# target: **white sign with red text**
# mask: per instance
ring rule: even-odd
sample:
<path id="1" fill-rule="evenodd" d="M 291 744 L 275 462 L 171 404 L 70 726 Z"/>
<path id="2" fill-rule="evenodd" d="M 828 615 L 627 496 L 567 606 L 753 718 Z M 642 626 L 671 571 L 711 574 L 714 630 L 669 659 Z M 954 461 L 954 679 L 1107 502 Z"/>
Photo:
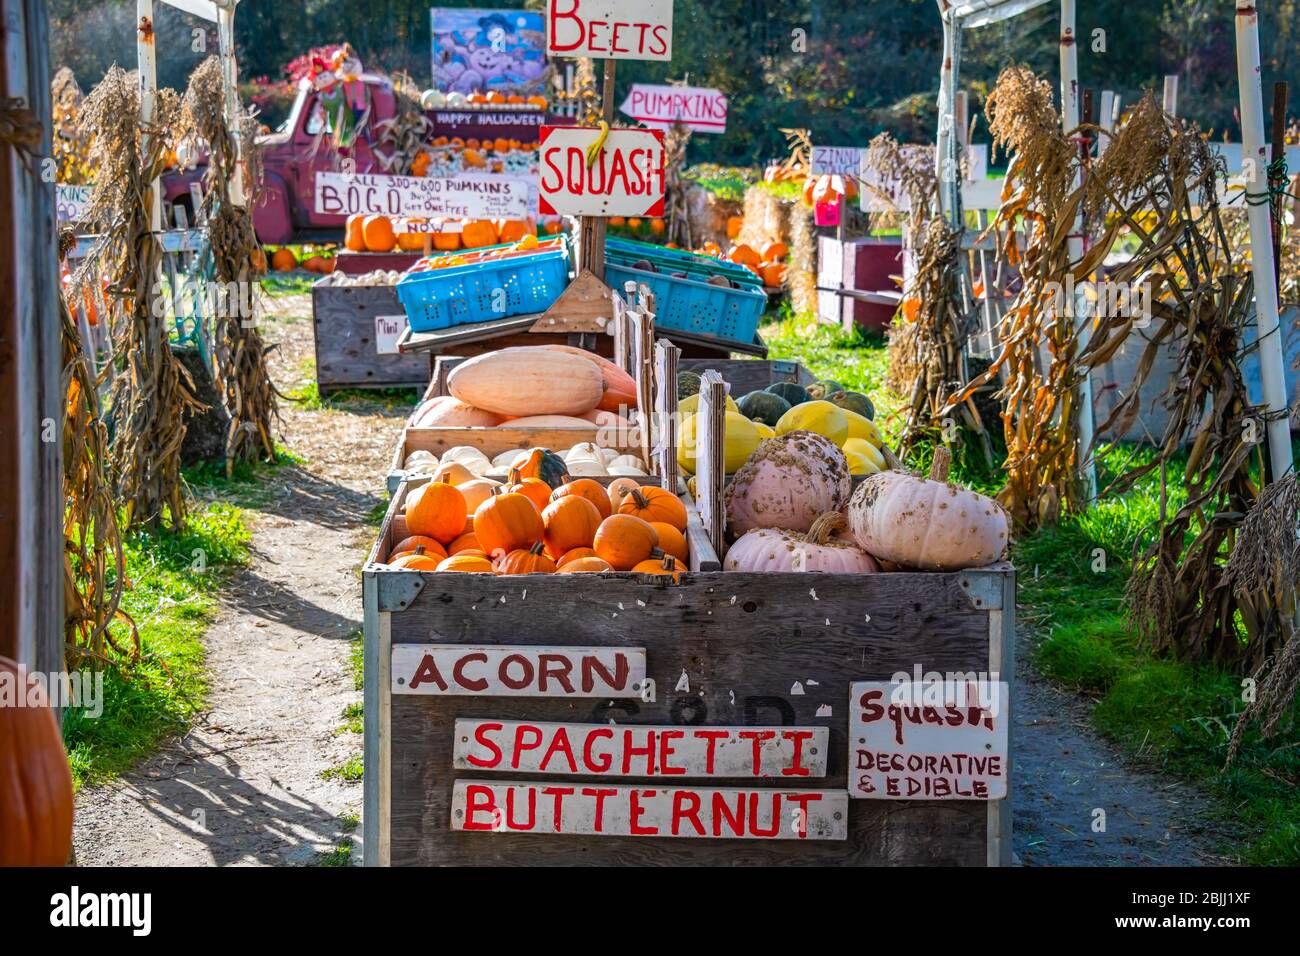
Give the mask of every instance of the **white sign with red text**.
<path id="1" fill-rule="evenodd" d="M 613 777 L 776 778 L 825 777 L 829 730 L 824 727 L 740 727 L 579 724 L 463 718 L 455 722 L 453 768 L 460 770 L 504 771 L 544 774 L 576 774 Z"/>
<path id="2" fill-rule="evenodd" d="M 727 98 L 719 90 L 678 86 L 662 86 L 643 84 L 634 84 L 620 108 L 625 115 L 652 128 L 667 129 L 679 121 L 692 131 L 718 134 L 725 133 L 728 105 Z"/>
<path id="3" fill-rule="evenodd" d="M 927 684 L 880 682 L 854 682 L 850 688 L 848 793 L 854 798 L 913 800 L 996 800 L 1007 795 L 1008 715 L 1006 705 L 1009 699 L 1007 682 L 961 683 L 931 693 Z"/>
<path id="4" fill-rule="evenodd" d="M 454 177 L 418 177 L 317 171 L 315 181 L 315 212 L 325 214 L 349 215 L 358 214 L 378 214 L 387 216 L 525 219 L 529 216 L 529 181 L 523 178 L 492 174 L 459 174 Z"/>
<path id="5" fill-rule="evenodd" d="M 845 791 L 744 788 L 695 788 L 627 786 L 608 786 L 596 783 L 545 781 L 495 782 L 457 779 L 453 786 L 450 829 L 460 831 L 609 836 L 791 840 L 847 840 L 849 798 Z"/>
<path id="6" fill-rule="evenodd" d="M 392 693 L 461 696 L 586 698 L 601 697 L 627 697 L 639 694 L 646 668 L 644 648 L 586 647 L 435 645 L 393 645 L 391 656 Z"/>
<path id="7" fill-rule="evenodd" d="M 594 127 L 542 127 L 540 146 L 540 213 L 576 216 L 654 217 L 663 215 L 665 189 L 663 135 L 661 131 L 640 129 L 612 129 L 595 161 L 589 167 L 586 160 L 586 149 L 595 143 L 601 132 Z"/>
<path id="8" fill-rule="evenodd" d="M 546 14 L 547 54 L 553 56 L 670 61 L 672 51 L 672 0 L 548 0 Z"/>

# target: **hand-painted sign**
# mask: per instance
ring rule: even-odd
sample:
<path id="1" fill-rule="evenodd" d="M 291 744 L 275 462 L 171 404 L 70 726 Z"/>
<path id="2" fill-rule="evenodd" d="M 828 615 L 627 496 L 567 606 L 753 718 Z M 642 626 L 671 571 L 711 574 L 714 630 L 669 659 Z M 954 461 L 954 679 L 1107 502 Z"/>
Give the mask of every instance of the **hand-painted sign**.
<path id="1" fill-rule="evenodd" d="M 827 727 L 739 727 L 578 724 L 462 718 L 455 722 L 453 765 L 456 769 L 618 777 L 767 778 L 825 777 L 829 732 Z"/>
<path id="2" fill-rule="evenodd" d="M 628 786 L 608 786 L 598 783 L 543 781 L 496 782 L 457 779 L 453 786 L 451 824 L 453 830 L 511 833 L 563 834 L 567 835 L 790 840 L 847 840 L 848 801 L 846 791 L 742 788 L 692 788 Z"/>
<path id="3" fill-rule="evenodd" d="M 725 133 L 728 105 L 727 98 L 717 89 L 634 84 L 620 109 L 626 115 L 651 128 L 667 129 L 679 121 L 692 131 L 718 134 Z"/>
<path id="4" fill-rule="evenodd" d="M 895 210 L 906 212 L 910 210 L 910 197 L 899 176 L 881 172 L 868 166 L 867 150 L 862 150 L 860 168 L 856 173 L 862 185 L 860 192 L 860 206 L 863 211 L 878 212 Z M 966 153 L 966 184 L 982 184 L 986 181 L 989 148 L 987 143 L 968 145 Z M 909 163 L 913 162 L 934 165 L 934 145 L 907 145 L 900 148 Z M 971 190 L 963 188 L 963 208 L 989 208 L 982 200 L 975 207 L 964 199 Z M 1000 191 L 1000 183 L 991 192 L 995 198 Z M 997 209 L 996 202 L 991 208 Z"/>
<path id="5" fill-rule="evenodd" d="M 567 698 L 626 697 L 638 695 L 645 676 L 645 652 L 642 648 L 517 646 L 501 645 L 393 645 L 391 657 L 392 693 L 503 697 L 552 697 Z"/>
<path id="6" fill-rule="evenodd" d="M 672 51 L 672 0 L 548 0 L 546 16 L 547 53 L 553 56 L 670 61 Z"/>
<path id="7" fill-rule="evenodd" d="M 492 174 L 460 174 L 451 178 L 394 176 L 378 174 L 351 174 L 320 171 L 315 176 L 315 212 L 339 215 L 378 214 L 393 216 L 523 219 L 529 216 L 529 184 L 526 179 Z"/>
<path id="8" fill-rule="evenodd" d="M 375 345 L 376 353 L 382 355 L 394 355 L 399 354 L 397 343 L 401 335 L 407 328 L 407 319 L 405 315 L 376 315 L 374 320 L 375 324 Z"/>
<path id="9" fill-rule="evenodd" d="M 76 185 L 56 184 L 56 207 L 57 221 L 61 223 L 65 222 L 76 223 L 84 219 L 90 200 L 93 187 Z"/>
<path id="10" fill-rule="evenodd" d="M 858 176 L 861 155 L 865 150 L 857 147 L 838 147 L 813 145 L 811 159 L 811 172 L 815 175 L 828 174 Z"/>
<path id="11" fill-rule="evenodd" d="M 592 164 L 588 166 L 585 153 L 597 140 L 601 132 L 593 127 L 542 127 L 540 154 L 540 209 L 543 214 L 642 217 L 663 215 L 665 189 L 663 133 L 657 130 L 629 129 L 611 129 L 602 149 Z"/>
<path id="12" fill-rule="evenodd" d="M 1009 699 L 1007 682 L 968 682 L 932 687 L 918 683 L 856 682 L 850 686 L 848 792 L 851 797 L 872 799 L 989 800 L 1004 798 L 1007 792 L 1008 717 L 1005 705 Z"/>

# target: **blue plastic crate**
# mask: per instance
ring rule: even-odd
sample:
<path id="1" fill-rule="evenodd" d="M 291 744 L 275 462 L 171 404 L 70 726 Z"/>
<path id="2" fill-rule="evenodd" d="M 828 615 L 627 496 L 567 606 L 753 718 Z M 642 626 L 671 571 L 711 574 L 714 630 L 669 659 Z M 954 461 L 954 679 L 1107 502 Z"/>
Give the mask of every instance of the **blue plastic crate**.
<path id="1" fill-rule="evenodd" d="M 706 275 L 720 275 L 745 285 L 761 285 L 761 279 L 745 267 L 726 260 L 682 249 L 671 249 L 660 245 L 615 237 L 608 237 L 606 244 L 607 259 L 614 259 L 627 266 L 643 258 L 657 266 L 667 266 L 671 271 L 702 272 Z"/>
<path id="2" fill-rule="evenodd" d="M 545 311 L 567 287 L 569 282 L 569 256 L 566 246 L 514 257 L 406 274 L 397 283 L 396 292 L 413 331 L 426 332 L 462 325 Z"/>
<path id="3" fill-rule="evenodd" d="M 767 296 L 759 287 L 722 287 L 692 278 L 677 278 L 666 274 L 635 269 L 614 259 L 606 259 L 606 281 L 612 288 L 621 288 L 626 280 L 643 283 L 654 293 L 656 300 L 655 326 L 686 331 L 751 344 L 756 336 L 760 319 L 767 305 Z"/>

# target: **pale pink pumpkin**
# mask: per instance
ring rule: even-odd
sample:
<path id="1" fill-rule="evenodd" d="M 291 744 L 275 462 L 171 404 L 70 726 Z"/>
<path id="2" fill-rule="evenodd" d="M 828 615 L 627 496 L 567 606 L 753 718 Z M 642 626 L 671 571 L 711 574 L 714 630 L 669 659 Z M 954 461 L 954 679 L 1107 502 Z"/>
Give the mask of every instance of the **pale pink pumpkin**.
<path id="1" fill-rule="evenodd" d="M 777 528 L 798 532 L 807 532 L 819 516 L 827 512 L 842 510 L 849 499 L 852 478 L 843 452 L 829 439 L 809 431 L 797 430 L 764 441 L 735 474 L 726 489 L 725 498 L 728 526 L 740 535 L 757 528 Z"/>
<path id="2" fill-rule="evenodd" d="M 880 569 L 871 556 L 835 533 L 845 527 L 845 518 L 840 512 L 829 512 L 816 519 L 807 535 L 780 529 L 761 528 L 748 531 L 730 546 L 723 564 L 724 570 L 756 573 L 797 572 L 851 574 L 876 572 Z"/>
<path id="3" fill-rule="evenodd" d="M 929 479 L 893 470 L 868 476 L 857 488 L 848 507 L 849 527 L 858 545 L 879 559 L 910 568 L 950 571 L 987 565 L 1005 558 L 1009 539 L 1009 527 L 1006 513 L 995 500 L 946 481 L 951 454 L 943 447 L 937 448 Z"/>
<path id="4" fill-rule="evenodd" d="M 412 414 L 409 422 L 412 427 L 492 427 L 502 424 L 502 416 L 475 407 L 450 396 L 438 396 L 425 401 Z"/>

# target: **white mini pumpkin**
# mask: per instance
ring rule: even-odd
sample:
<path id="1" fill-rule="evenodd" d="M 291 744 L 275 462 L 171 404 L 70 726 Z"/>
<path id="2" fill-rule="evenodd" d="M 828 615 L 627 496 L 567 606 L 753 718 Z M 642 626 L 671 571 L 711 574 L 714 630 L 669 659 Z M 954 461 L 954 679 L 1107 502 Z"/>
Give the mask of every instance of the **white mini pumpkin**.
<path id="1" fill-rule="evenodd" d="M 1009 537 L 1007 514 L 995 500 L 946 481 L 951 452 L 940 446 L 936 450 L 929 479 L 897 471 L 887 471 L 867 477 L 857 488 L 848 507 L 849 527 L 858 545 L 884 561 L 906 567 L 926 570 L 951 571 L 987 565 L 1005 558 Z"/>
<path id="2" fill-rule="evenodd" d="M 796 430 L 764 441 L 735 473 L 724 492 L 728 526 L 740 535 L 756 528 L 778 528 L 802 533 L 808 531 L 817 517 L 830 511 L 843 510 L 852 489 L 849 465 L 842 451 L 826 438 L 810 431 Z"/>
<path id="3" fill-rule="evenodd" d="M 723 565 L 725 571 L 768 573 L 778 572 L 855 574 L 879 572 L 880 568 L 871 556 L 836 533 L 846 526 L 846 518 L 840 512 L 827 512 L 816 519 L 807 535 L 781 529 L 761 528 L 750 530 L 733 543 L 727 552 Z"/>

